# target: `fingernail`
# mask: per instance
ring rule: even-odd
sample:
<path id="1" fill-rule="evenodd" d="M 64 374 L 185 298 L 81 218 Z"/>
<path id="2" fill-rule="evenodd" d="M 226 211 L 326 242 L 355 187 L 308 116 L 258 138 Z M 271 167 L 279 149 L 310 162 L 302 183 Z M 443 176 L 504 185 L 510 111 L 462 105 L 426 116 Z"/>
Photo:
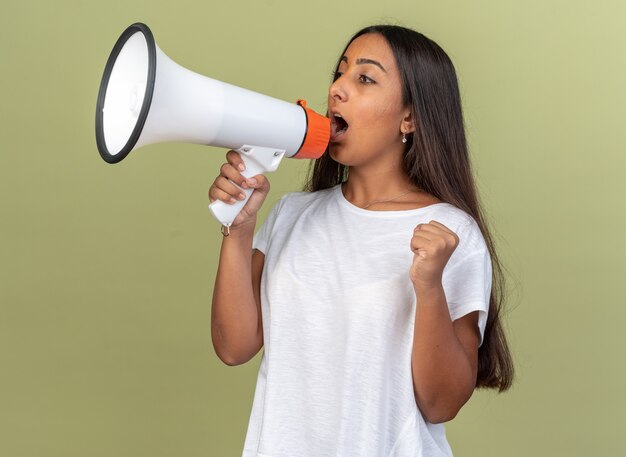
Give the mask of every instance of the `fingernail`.
<path id="1" fill-rule="evenodd" d="M 253 178 L 252 178 L 248 180 L 248 183 L 253 186 L 257 185 L 257 180 Z"/>
<path id="2" fill-rule="evenodd" d="M 241 200 L 242 200 L 246 198 L 246 197 L 245 193 L 240 193 L 238 197 L 240 201 Z"/>
<path id="3" fill-rule="evenodd" d="M 241 162 L 238 166 L 238 167 L 240 171 L 244 171 L 245 169 L 245 165 L 242 163 Z"/>
<path id="4" fill-rule="evenodd" d="M 237 201 L 236 199 L 232 198 L 230 198 L 229 203 L 232 204 L 236 203 Z"/>

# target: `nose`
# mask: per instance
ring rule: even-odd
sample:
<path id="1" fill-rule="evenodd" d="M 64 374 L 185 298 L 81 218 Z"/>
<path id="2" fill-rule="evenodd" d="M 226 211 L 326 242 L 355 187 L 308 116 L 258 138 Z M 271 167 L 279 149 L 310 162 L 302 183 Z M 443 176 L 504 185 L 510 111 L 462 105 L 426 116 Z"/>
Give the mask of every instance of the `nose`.
<path id="1" fill-rule="evenodd" d="M 329 89 L 329 98 L 330 98 L 337 102 L 344 102 L 348 100 L 348 95 L 343 83 L 341 77 L 340 77 L 332 83 Z"/>

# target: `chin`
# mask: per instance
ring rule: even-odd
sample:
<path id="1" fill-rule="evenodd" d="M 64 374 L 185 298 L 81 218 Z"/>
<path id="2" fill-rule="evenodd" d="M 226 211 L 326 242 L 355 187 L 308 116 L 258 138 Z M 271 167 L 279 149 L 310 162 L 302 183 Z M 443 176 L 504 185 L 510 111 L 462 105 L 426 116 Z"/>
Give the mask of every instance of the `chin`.
<path id="1" fill-rule="evenodd" d="M 371 152 L 362 146 L 349 146 L 344 143 L 333 143 L 329 148 L 329 156 L 336 162 L 347 167 L 358 167 L 367 163 L 371 158 Z"/>
<path id="2" fill-rule="evenodd" d="M 332 159 L 336 162 L 340 164 L 345 166 L 349 166 L 351 164 L 346 161 L 347 157 L 346 151 L 344 147 L 340 144 L 335 143 L 330 145 L 329 150 L 329 154 Z"/>

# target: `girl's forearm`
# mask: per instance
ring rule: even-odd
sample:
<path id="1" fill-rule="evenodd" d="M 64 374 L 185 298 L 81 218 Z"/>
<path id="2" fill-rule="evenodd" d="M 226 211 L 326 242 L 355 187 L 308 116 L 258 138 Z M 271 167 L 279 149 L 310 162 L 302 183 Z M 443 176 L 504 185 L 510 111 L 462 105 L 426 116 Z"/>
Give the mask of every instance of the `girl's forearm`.
<path id="1" fill-rule="evenodd" d="M 223 239 L 213 295 L 211 318 L 211 331 L 213 344 L 217 355 L 221 360 L 230 365 L 235 365 L 243 363 L 253 356 L 258 342 L 258 325 L 259 319 L 257 306 L 253 291 L 252 280 L 252 244 L 254 224 L 249 228 L 241 228 L 237 230 L 232 230 L 229 236 Z"/>
<path id="2" fill-rule="evenodd" d="M 445 422 L 452 419 L 471 396 L 475 386 L 475 376 L 468 355 L 457 336 L 450 316 L 444 291 L 441 283 L 428 288 L 416 289 L 417 300 L 412 357 L 413 386 L 418 407 L 429 422 L 436 423 Z"/>

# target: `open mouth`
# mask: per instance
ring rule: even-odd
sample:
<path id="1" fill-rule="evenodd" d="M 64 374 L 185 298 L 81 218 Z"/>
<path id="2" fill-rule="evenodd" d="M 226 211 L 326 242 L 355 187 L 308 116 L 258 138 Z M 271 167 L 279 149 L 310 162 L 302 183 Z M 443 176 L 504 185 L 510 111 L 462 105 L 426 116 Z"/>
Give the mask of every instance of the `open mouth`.
<path id="1" fill-rule="evenodd" d="M 331 115 L 331 141 L 333 141 L 337 138 L 342 135 L 348 130 L 349 126 L 345 119 L 340 115 L 340 114 L 336 113 Z"/>

